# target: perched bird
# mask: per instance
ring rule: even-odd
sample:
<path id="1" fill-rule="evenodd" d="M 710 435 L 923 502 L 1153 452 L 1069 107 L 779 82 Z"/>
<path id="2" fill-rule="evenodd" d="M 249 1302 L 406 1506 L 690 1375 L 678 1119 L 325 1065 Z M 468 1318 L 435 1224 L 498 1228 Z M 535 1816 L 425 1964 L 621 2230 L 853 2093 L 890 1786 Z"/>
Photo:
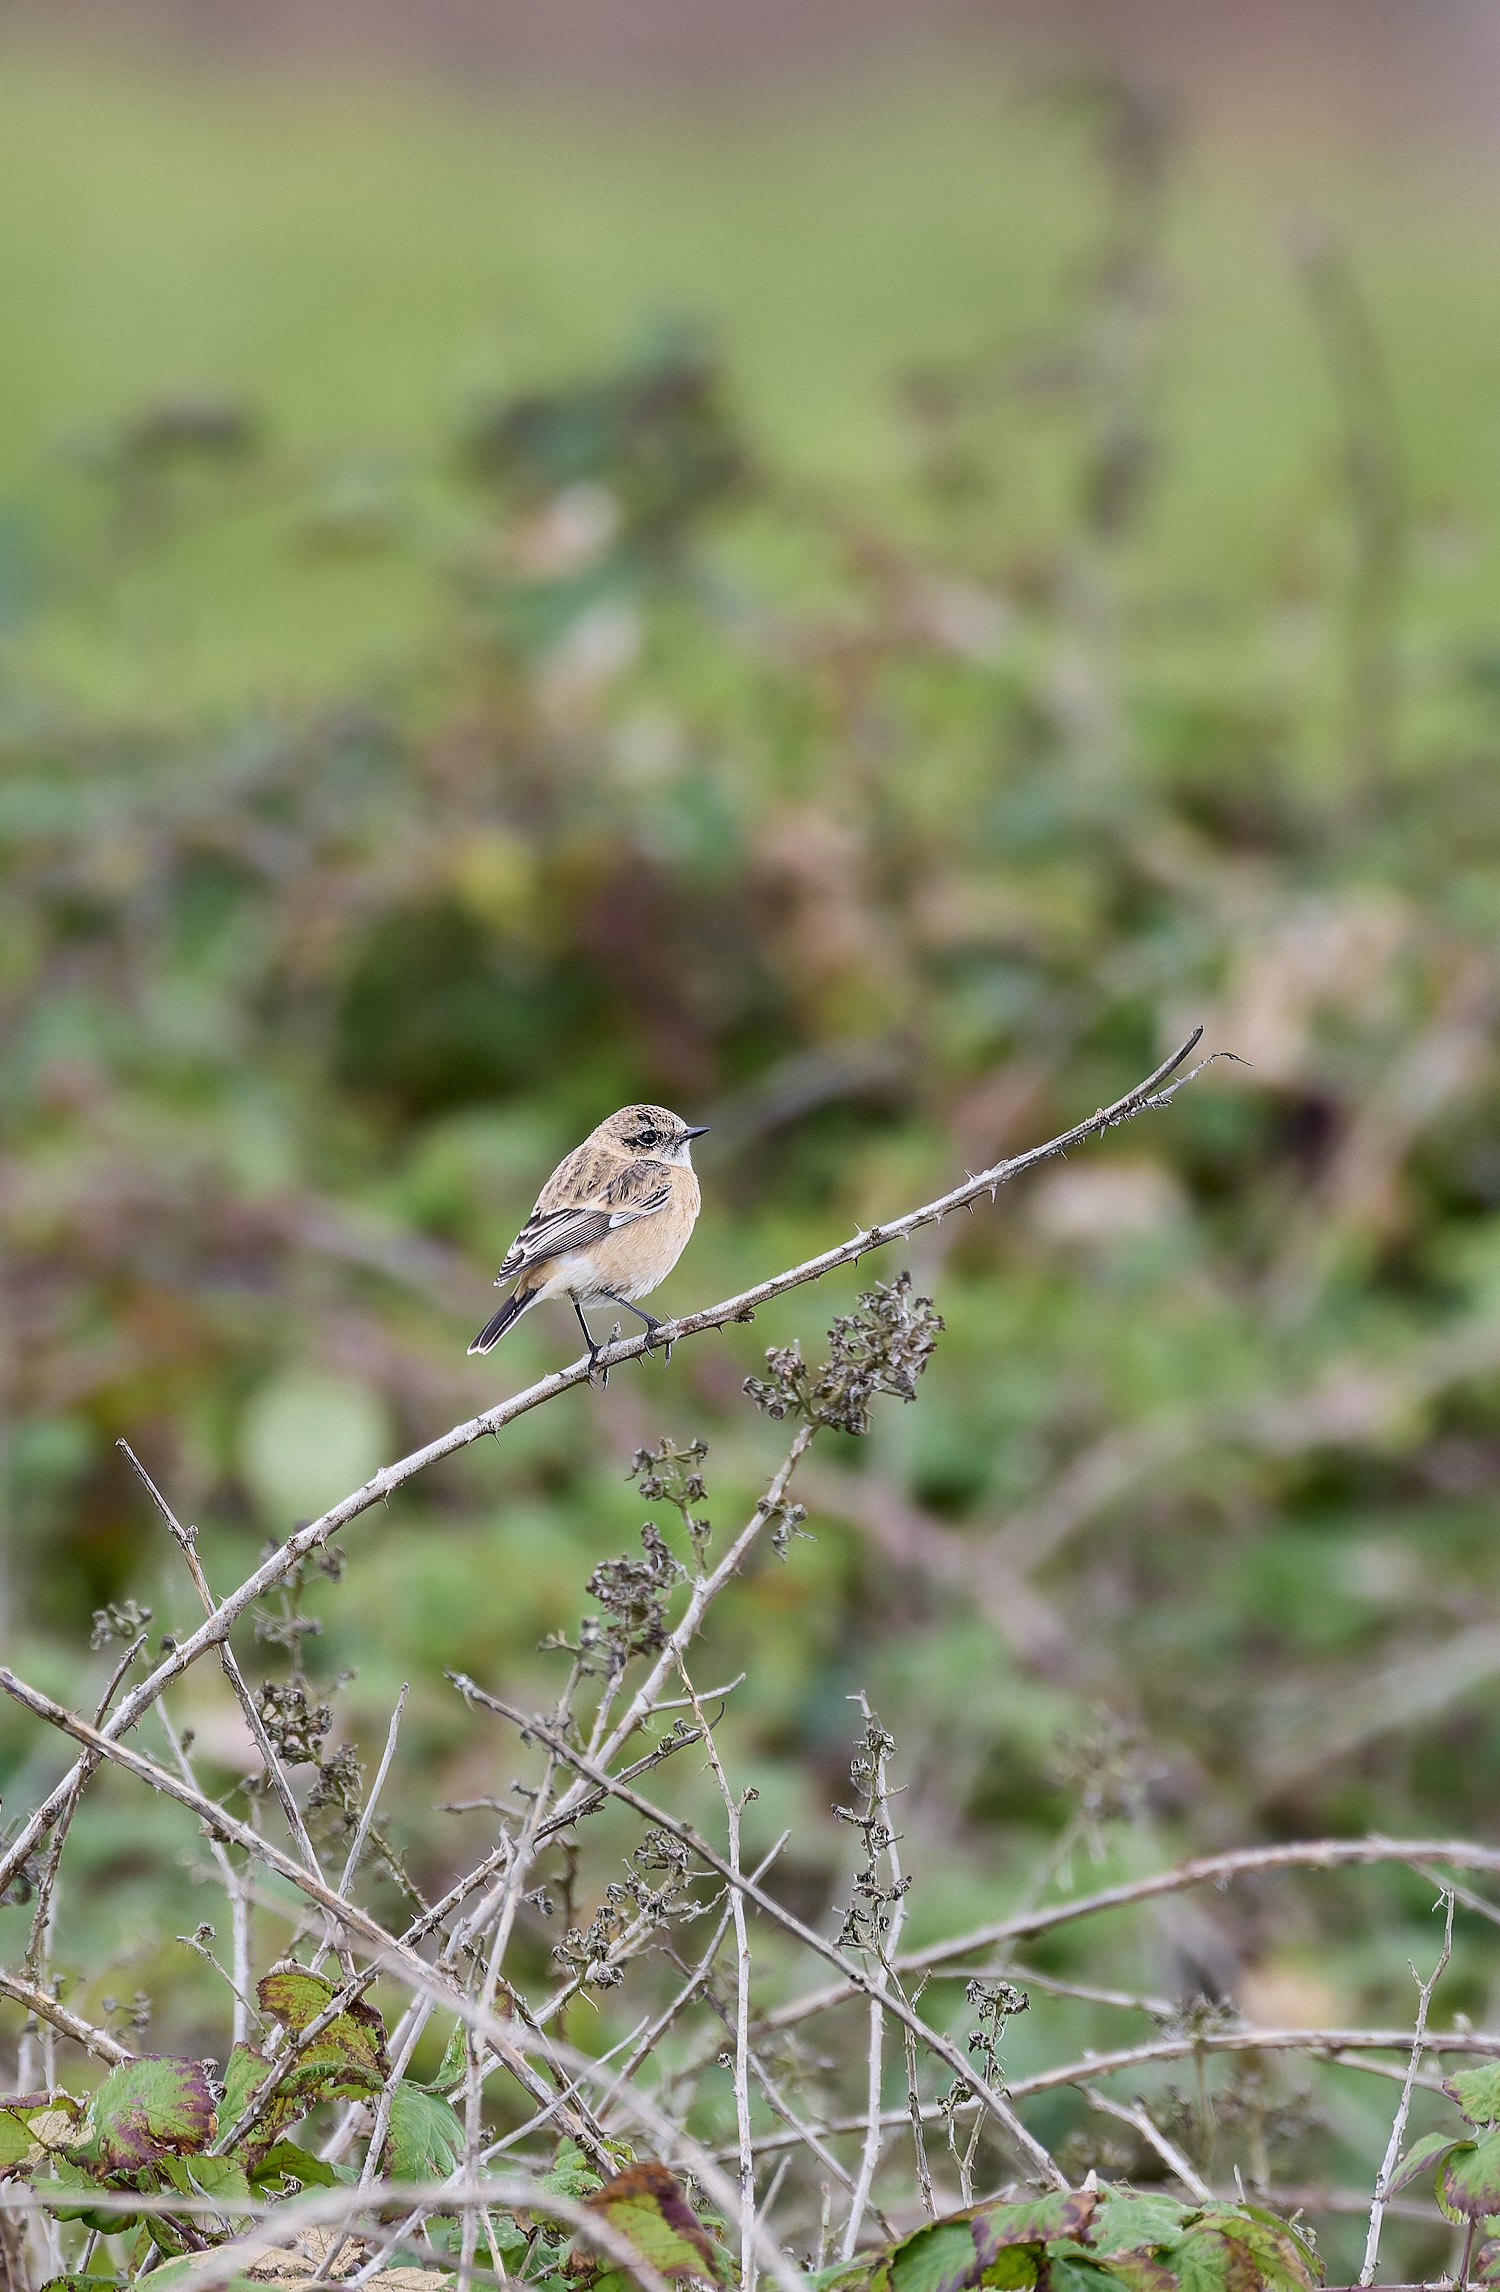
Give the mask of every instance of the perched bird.
<path id="1" fill-rule="evenodd" d="M 486 1354 L 529 1306 L 548 1298 L 569 1296 L 589 1347 L 591 1373 L 599 1351 L 582 1313 L 584 1304 L 606 1301 L 627 1307 L 654 1332 L 663 1325 L 632 1302 L 654 1290 L 672 1269 L 689 1239 L 700 1208 L 700 1188 L 690 1160 L 690 1142 L 706 1132 L 658 1105 L 631 1105 L 611 1115 L 559 1164 L 540 1192 L 535 1207 L 502 1261 L 495 1285 L 516 1279 L 515 1289 L 470 1345 L 469 1354 Z"/>

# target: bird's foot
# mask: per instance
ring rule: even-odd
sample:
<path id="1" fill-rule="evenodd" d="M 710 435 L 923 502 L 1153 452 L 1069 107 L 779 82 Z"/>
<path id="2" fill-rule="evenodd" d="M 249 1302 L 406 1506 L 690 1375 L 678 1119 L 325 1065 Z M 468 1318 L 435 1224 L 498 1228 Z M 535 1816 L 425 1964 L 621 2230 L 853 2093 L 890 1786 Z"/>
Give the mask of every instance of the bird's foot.
<path id="1" fill-rule="evenodd" d="M 646 1353 L 650 1354 L 657 1346 L 659 1333 L 668 1325 L 656 1317 L 642 1313 L 641 1317 L 647 1325 Z M 674 1340 L 669 1335 L 663 1342 L 663 1353 L 664 1365 L 670 1363 Z"/>
<path id="2" fill-rule="evenodd" d="M 621 1325 L 617 1320 L 612 1326 L 609 1336 L 602 1344 L 590 1340 L 589 1371 L 589 1382 L 601 1389 L 607 1388 L 609 1376 L 609 1366 L 599 1369 L 598 1364 L 604 1351 L 620 1339 L 622 1332 Z"/>

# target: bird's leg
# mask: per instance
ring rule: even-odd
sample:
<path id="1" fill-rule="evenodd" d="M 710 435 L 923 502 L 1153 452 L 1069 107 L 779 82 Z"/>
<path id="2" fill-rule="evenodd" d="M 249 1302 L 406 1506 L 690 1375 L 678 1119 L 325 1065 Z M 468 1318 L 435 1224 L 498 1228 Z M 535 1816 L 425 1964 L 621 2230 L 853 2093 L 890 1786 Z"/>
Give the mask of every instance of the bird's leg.
<path id="1" fill-rule="evenodd" d="M 597 1360 L 602 1349 L 595 1341 L 583 1313 L 580 1301 L 575 1293 L 572 1299 L 576 1316 L 588 1347 L 589 1361 L 589 1379 L 591 1384 L 595 1381 Z M 607 1367 L 602 1373 L 600 1382 L 607 1387 L 608 1373 Z"/>
<path id="2" fill-rule="evenodd" d="M 648 1331 L 648 1351 L 653 1348 L 656 1334 L 665 1324 L 629 1300 L 607 1290 L 599 1290 L 598 1295 L 623 1307 L 634 1314 L 645 1323 Z M 670 1340 L 665 1347 L 664 1361 L 670 1362 L 672 1347 Z"/>

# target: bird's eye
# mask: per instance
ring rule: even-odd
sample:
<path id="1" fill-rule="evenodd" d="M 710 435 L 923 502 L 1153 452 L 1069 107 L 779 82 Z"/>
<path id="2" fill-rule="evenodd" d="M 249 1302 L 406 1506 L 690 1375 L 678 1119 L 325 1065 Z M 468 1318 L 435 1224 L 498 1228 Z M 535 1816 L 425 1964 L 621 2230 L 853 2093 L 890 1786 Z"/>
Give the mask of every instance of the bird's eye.
<path id="1" fill-rule="evenodd" d="M 652 1129 L 647 1129 L 639 1133 L 635 1141 L 636 1148 L 645 1151 L 650 1151 L 661 1143 L 659 1133 Z"/>

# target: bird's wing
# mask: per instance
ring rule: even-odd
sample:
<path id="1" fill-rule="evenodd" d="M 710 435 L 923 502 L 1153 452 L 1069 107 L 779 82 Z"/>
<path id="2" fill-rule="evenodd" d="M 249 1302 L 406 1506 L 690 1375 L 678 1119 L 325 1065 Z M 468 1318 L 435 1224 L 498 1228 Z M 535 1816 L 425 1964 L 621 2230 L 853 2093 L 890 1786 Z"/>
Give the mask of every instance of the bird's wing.
<path id="1" fill-rule="evenodd" d="M 661 1164 L 638 1162 L 616 1167 L 593 1199 L 569 1201 L 544 1208 L 545 1195 L 557 1184 L 554 1178 L 507 1252 L 496 1279 L 503 1282 L 541 1261 L 590 1247 L 613 1229 L 661 1211 L 671 1198 L 670 1179 L 663 1179 Z"/>

